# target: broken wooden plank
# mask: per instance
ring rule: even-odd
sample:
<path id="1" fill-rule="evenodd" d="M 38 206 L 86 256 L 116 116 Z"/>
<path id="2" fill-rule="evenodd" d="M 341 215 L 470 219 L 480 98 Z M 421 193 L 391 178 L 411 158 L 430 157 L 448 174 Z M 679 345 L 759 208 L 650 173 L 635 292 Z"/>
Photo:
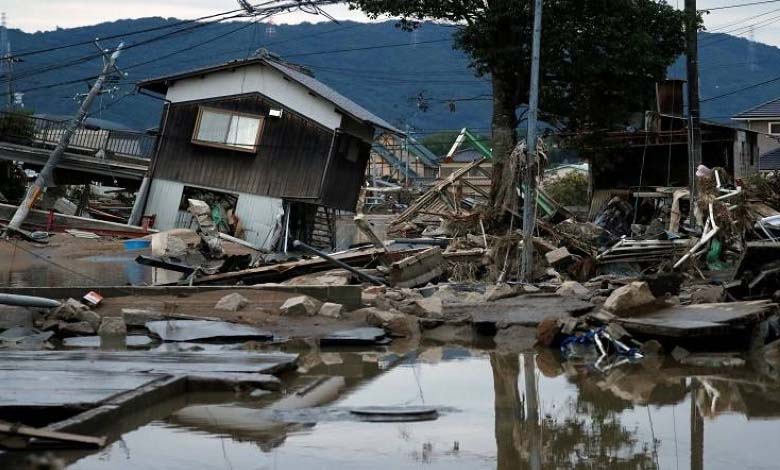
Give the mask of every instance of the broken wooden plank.
<path id="1" fill-rule="evenodd" d="M 408 288 L 415 287 L 426 284 L 430 281 L 439 277 L 444 273 L 445 261 L 440 248 L 434 247 L 394 263 L 387 270 L 383 269 L 387 283 L 395 287 Z"/>
<path id="2" fill-rule="evenodd" d="M 199 277 L 193 280 L 193 284 L 197 285 L 208 284 L 227 284 L 241 281 L 247 284 L 255 284 L 279 282 L 301 275 L 332 269 L 332 264 L 320 257 L 314 257 L 309 259 L 270 265 L 239 271 Z M 350 265 L 365 267 L 377 260 L 384 251 L 374 248 L 333 254 L 330 256 Z M 395 252 L 391 252 L 386 255 L 397 260 L 418 252 L 420 248 Z M 180 282 L 189 284 L 188 280 Z"/>

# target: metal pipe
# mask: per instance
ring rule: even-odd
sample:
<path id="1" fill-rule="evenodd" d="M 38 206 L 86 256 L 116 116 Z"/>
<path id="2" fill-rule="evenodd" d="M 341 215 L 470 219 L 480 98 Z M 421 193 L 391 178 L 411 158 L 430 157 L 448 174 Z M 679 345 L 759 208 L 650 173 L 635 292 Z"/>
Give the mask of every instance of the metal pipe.
<path id="1" fill-rule="evenodd" d="M 5 305 L 40 308 L 55 308 L 61 305 L 58 301 L 46 298 L 33 296 L 10 294 L 0 294 L 0 304 Z"/>
<path id="2" fill-rule="evenodd" d="M 308 245 L 296 239 L 293 243 L 293 247 L 302 249 L 318 256 L 333 264 L 354 274 L 364 280 L 373 284 L 382 285 L 387 285 L 384 280 L 364 273 L 359 270 Z"/>

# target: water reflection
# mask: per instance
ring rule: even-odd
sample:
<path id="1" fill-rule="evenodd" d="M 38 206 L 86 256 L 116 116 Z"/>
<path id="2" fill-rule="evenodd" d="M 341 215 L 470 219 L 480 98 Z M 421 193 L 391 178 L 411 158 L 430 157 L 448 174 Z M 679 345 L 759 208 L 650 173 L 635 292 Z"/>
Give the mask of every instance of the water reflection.
<path id="1" fill-rule="evenodd" d="M 773 468 L 779 455 L 774 444 L 780 413 L 780 388 L 775 377 L 747 367 L 721 372 L 681 368 L 650 361 L 601 373 L 585 364 L 564 364 L 548 351 L 524 355 L 493 353 L 457 348 L 440 347 L 414 351 L 330 352 L 312 351 L 303 358 L 305 373 L 289 384 L 290 394 L 216 405 L 196 405 L 180 409 L 167 418 L 123 435 L 123 444 L 114 443 L 102 452 L 73 462 L 72 469 L 188 468 L 265 468 L 410 469 L 419 467 L 450 469 L 620 469 L 633 470 L 679 468 L 702 469 Z M 437 421 L 413 423 L 366 423 L 334 414 L 331 410 L 370 405 L 399 406 L 418 404 L 436 405 L 444 410 Z"/>

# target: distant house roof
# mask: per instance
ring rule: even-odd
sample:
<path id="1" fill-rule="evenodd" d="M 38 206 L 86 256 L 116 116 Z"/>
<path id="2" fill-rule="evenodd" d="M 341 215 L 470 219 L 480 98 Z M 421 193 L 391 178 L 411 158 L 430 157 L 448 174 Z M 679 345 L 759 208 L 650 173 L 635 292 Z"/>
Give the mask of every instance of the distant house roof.
<path id="1" fill-rule="evenodd" d="M 457 151 L 452 157 L 452 161 L 459 163 L 467 163 L 476 161 L 480 160 L 485 157 L 482 153 L 477 150 L 468 148 Z"/>
<path id="2" fill-rule="evenodd" d="M 767 152 L 761 155 L 759 159 L 759 171 L 771 171 L 780 170 L 780 148 L 778 148 Z"/>
<path id="3" fill-rule="evenodd" d="M 138 89 L 144 89 L 161 94 L 165 94 L 169 86 L 174 82 L 185 78 L 201 76 L 225 70 L 254 65 L 262 65 L 270 67 L 277 71 L 289 79 L 298 83 L 313 93 L 332 103 L 343 113 L 355 119 L 392 132 L 401 135 L 405 134 L 387 122 L 329 87 L 311 76 L 303 72 L 293 64 L 289 64 L 267 55 L 244 59 L 235 60 L 220 64 L 150 79 L 139 82 Z"/>
<path id="4" fill-rule="evenodd" d="M 732 119 L 737 120 L 746 120 L 772 118 L 780 118 L 780 98 L 776 98 L 748 109 L 733 116 Z"/>

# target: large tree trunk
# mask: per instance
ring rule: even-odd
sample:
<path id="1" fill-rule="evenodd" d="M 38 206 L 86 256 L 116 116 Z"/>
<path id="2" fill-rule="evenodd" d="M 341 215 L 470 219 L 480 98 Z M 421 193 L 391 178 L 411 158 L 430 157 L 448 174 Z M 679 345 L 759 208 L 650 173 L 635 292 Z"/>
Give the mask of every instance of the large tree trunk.
<path id="1" fill-rule="evenodd" d="M 493 156 L 493 179 L 491 189 L 491 205 L 496 209 L 498 214 L 503 212 L 503 207 L 513 196 L 515 183 L 513 172 L 508 170 L 508 162 L 512 151 L 517 143 L 516 130 L 517 123 L 516 110 L 516 81 L 503 79 L 497 74 L 492 74 L 493 96 L 492 136 Z"/>

